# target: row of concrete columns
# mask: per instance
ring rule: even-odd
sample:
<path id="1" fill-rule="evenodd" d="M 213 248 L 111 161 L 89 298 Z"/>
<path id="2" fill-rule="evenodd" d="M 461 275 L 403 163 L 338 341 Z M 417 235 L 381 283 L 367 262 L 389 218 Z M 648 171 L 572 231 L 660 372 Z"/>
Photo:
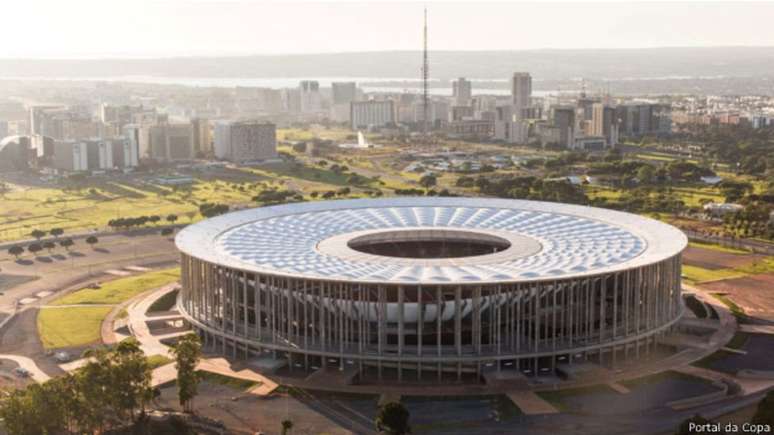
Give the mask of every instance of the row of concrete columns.
<path id="1" fill-rule="evenodd" d="M 682 313 L 680 290 L 680 256 L 631 270 L 575 278 L 516 283 L 439 285 L 377 284 L 307 279 L 261 274 L 208 263 L 184 254 L 182 258 L 182 283 L 181 310 L 206 336 L 215 338 L 222 351 L 248 355 L 269 352 L 277 358 L 287 358 L 291 367 L 300 363 L 307 370 L 312 366 L 327 365 L 332 358 L 342 369 L 347 364 L 356 365 L 362 370 L 374 367 L 380 378 L 384 368 L 396 369 L 399 380 L 407 369 L 420 378 L 423 371 L 435 371 L 439 379 L 444 371 L 481 373 L 482 365 L 492 365 L 499 371 L 505 363 L 518 368 L 524 360 L 537 367 L 538 358 L 548 359 L 551 368 L 555 368 L 558 358 L 572 362 L 575 355 L 587 356 L 620 349 L 610 354 L 614 365 L 618 354 L 639 356 L 641 344 L 654 344 L 654 337 L 667 331 Z"/>

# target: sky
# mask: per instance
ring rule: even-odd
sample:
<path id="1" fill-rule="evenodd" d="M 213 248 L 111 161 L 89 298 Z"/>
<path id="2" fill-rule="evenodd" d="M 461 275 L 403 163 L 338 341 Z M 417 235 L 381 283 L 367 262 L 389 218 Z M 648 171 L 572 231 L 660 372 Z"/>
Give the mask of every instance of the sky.
<path id="1" fill-rule="evenodd" d="M 630 48 L 680 46 L 774 46 L 774 2 L 733 2 L 707 1 L 673 2 L 578 1 L 506 2 L 358 2 L 354 1 L 316 2 L 237 0 L 2 0 L 0 31 L 0 58 L 96 58 L 318 53 L 421 49 L 422 6 L 428 7 L 430 48 L 436 50 L 501 50 L 587 48 Z"/>

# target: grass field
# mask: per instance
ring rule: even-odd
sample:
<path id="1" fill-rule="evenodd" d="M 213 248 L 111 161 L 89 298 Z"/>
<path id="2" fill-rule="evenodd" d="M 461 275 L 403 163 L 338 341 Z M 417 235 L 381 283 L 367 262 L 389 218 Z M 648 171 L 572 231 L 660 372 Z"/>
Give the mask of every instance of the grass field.
<path id="1" fill-rule="evenodd" d="M 689 242 L 689 246 L 697 248 L 705 249 L 720 252 L 736 254 L 748 254 L 751 252 L 747 250 L 728 247 L 716 244 L 700 242 L 696 241 Z"/>
<path id="2" fill-rule="evenodd" d="M 50 305 L 101 304 L 117 304 L 129 299 L 136 295 L 148 290 L 164 286 L 178 280 L 180 275 L 179 268 L 171 268 L 115 280 L 104 283 L 99 289 L 91 289 L 87 288 L 79 290 L 56 300 Z"/>
<path id="3" fill-rule="evenodd" d="M 38 334 L 43 344 L 46 349 L 81 346 L 88 345 L 99 341 L 101 337 L 101 324 L 105 318 L 115 306 L 141 293 L 176 281 L 179 277 L 179 268 L 174 268 L 145 273 L 140 275 L 115 280 L 103 284 L 100 289 L 82 289 L 58 299 L 52 302 L 49 307 L 45 307 L 40 310 L 37 320 Z M 66 305 L 82 305 L 80 306 L 64 306 Z"/>
<path id="4" fill-rule="evenodd" d="M 109 220 L 119 217 L 132 217 L 144 215 L 158 215 L 163 217 L 170 214 L 177 214 L 181 222 L 186 222 L 191 218 L 198 217 L 198 205 L 204 202 L 216 202 L 232 204 L 250 202 L 257 190 L 252 188 L 241 190 L 230 183 L 222 181 L 208 181 L 200 180 L 190 187 L 177 190 L 151 184 L 121 184 L 109 181 L 97 182 L 92 186 L 78 190 L 68 190 L 49 188 L 31 188 L 17 189 L 0 197 L 0 242 L 28 238 L 31 231 L 35 229 L 47 230 L 58 227 L 70 232 L 106 227 Z"/>
<path id="5" fill-rule="evenodd" d="M 727 306 L 733 315 L 737 317 L 745 317 L 745 311 L 724 294 L 720 293 L 713 293 L 713 296 Z"/>
<path id="6" fill-rule="evenodd" d="M 260 383 L 248 380 L 238 379 L 206 371 L 199 371 L 196 373 L 200 374 L 201 380 L 226 386 L 243 391 L 256 386 L 260 385 Z"/>
<path id="7" fill-rule="evenodd" d="M 733 269 L 722 269 L 712 270 L 684 264 L 682 267 L 682 274 L 685 281 L 694 284 L 704 282 L 730 278 L 744 276 L 746 273 Z"/>
<path id="8" fill-rule="evenodd" d="M 102 321 L 113 308 L 108 306 L 99 306 L 97 307 L 44 308 L 40 310 L 37 319 L 38 332 L 44 347 L 48 349 L 86 345 L 100 341 L 100 329 Z"/>
<path id="9" fill-rule="evenodd" d="M 569 389 L 565 389 L 550 391 L 541 391 L 535 392 L 538 396 L 555 406 L 559 410 L 566 413 L 569 409 L 564 399 L 577 396 L 588 395 L 593 395 L 603 393 L 614 393 L 614 390 L 609 386 L 602 384 L 598 384 L 589 386 Z"/>
<path id="10" fill-rule="evenodd" d="M 146 358 L 149 366 L 153 369 L 166 365 L 174 361 L 173 360 L 163 355 L 151 355 Z"/>

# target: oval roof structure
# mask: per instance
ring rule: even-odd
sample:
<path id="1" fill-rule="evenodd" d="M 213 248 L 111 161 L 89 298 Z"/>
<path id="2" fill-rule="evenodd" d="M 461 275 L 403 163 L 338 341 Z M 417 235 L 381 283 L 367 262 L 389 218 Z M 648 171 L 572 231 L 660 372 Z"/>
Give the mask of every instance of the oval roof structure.
<path id="1" fill-rule="evenodd" d="M 680 253 L 687 245 L 687 238 L 680 230 L 658 221 L 632 214 L 591 207 L 534 201 L 480 198 L 436 197 L 398 197 L 297 203 L 238 211 L 199 222 L 182 230 L 176 237 L 177 248 L 184 253 L 202 260 L 252 272 L 311 279 L 358 282 L 432 284 L 525 282 L 586 276 L 631 269 L 662 261 Z M 495 254 L 439 259 L 406 259 L 359 253 L 347 247 L 347 240 L 367 234 L 396 231 L 446 231 L 501 238 L 510 241 L 510 247 Z"/>

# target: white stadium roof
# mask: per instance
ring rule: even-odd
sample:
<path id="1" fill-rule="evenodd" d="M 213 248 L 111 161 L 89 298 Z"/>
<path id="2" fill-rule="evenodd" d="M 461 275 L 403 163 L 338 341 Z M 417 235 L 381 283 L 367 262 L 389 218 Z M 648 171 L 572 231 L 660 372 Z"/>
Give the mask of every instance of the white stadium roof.
<path id="1" fill-rule="evenodd" d="M 521 282 L 576 277 L 626 270 L 659 262 L 680 253 L 687 246 L 687 238 L 681 231 L 669 225 L 637 215 L 598 208 L 545 202 L 480 198 L 434 197 L 400 197 L 395 198 L 308 202 L 243 210 L 203 221 L 182 230 L 175 240 L 180 251 L 202 260 L 252 272 L 311 279 L 362 282 L 432 284 Z M 506 239 L 512 246 L 495 254 L 445 259 L 409 259 L 364 254 L 348 247 L 347 241 L 364 235 L 395 231 L 450 232 Z"/>

